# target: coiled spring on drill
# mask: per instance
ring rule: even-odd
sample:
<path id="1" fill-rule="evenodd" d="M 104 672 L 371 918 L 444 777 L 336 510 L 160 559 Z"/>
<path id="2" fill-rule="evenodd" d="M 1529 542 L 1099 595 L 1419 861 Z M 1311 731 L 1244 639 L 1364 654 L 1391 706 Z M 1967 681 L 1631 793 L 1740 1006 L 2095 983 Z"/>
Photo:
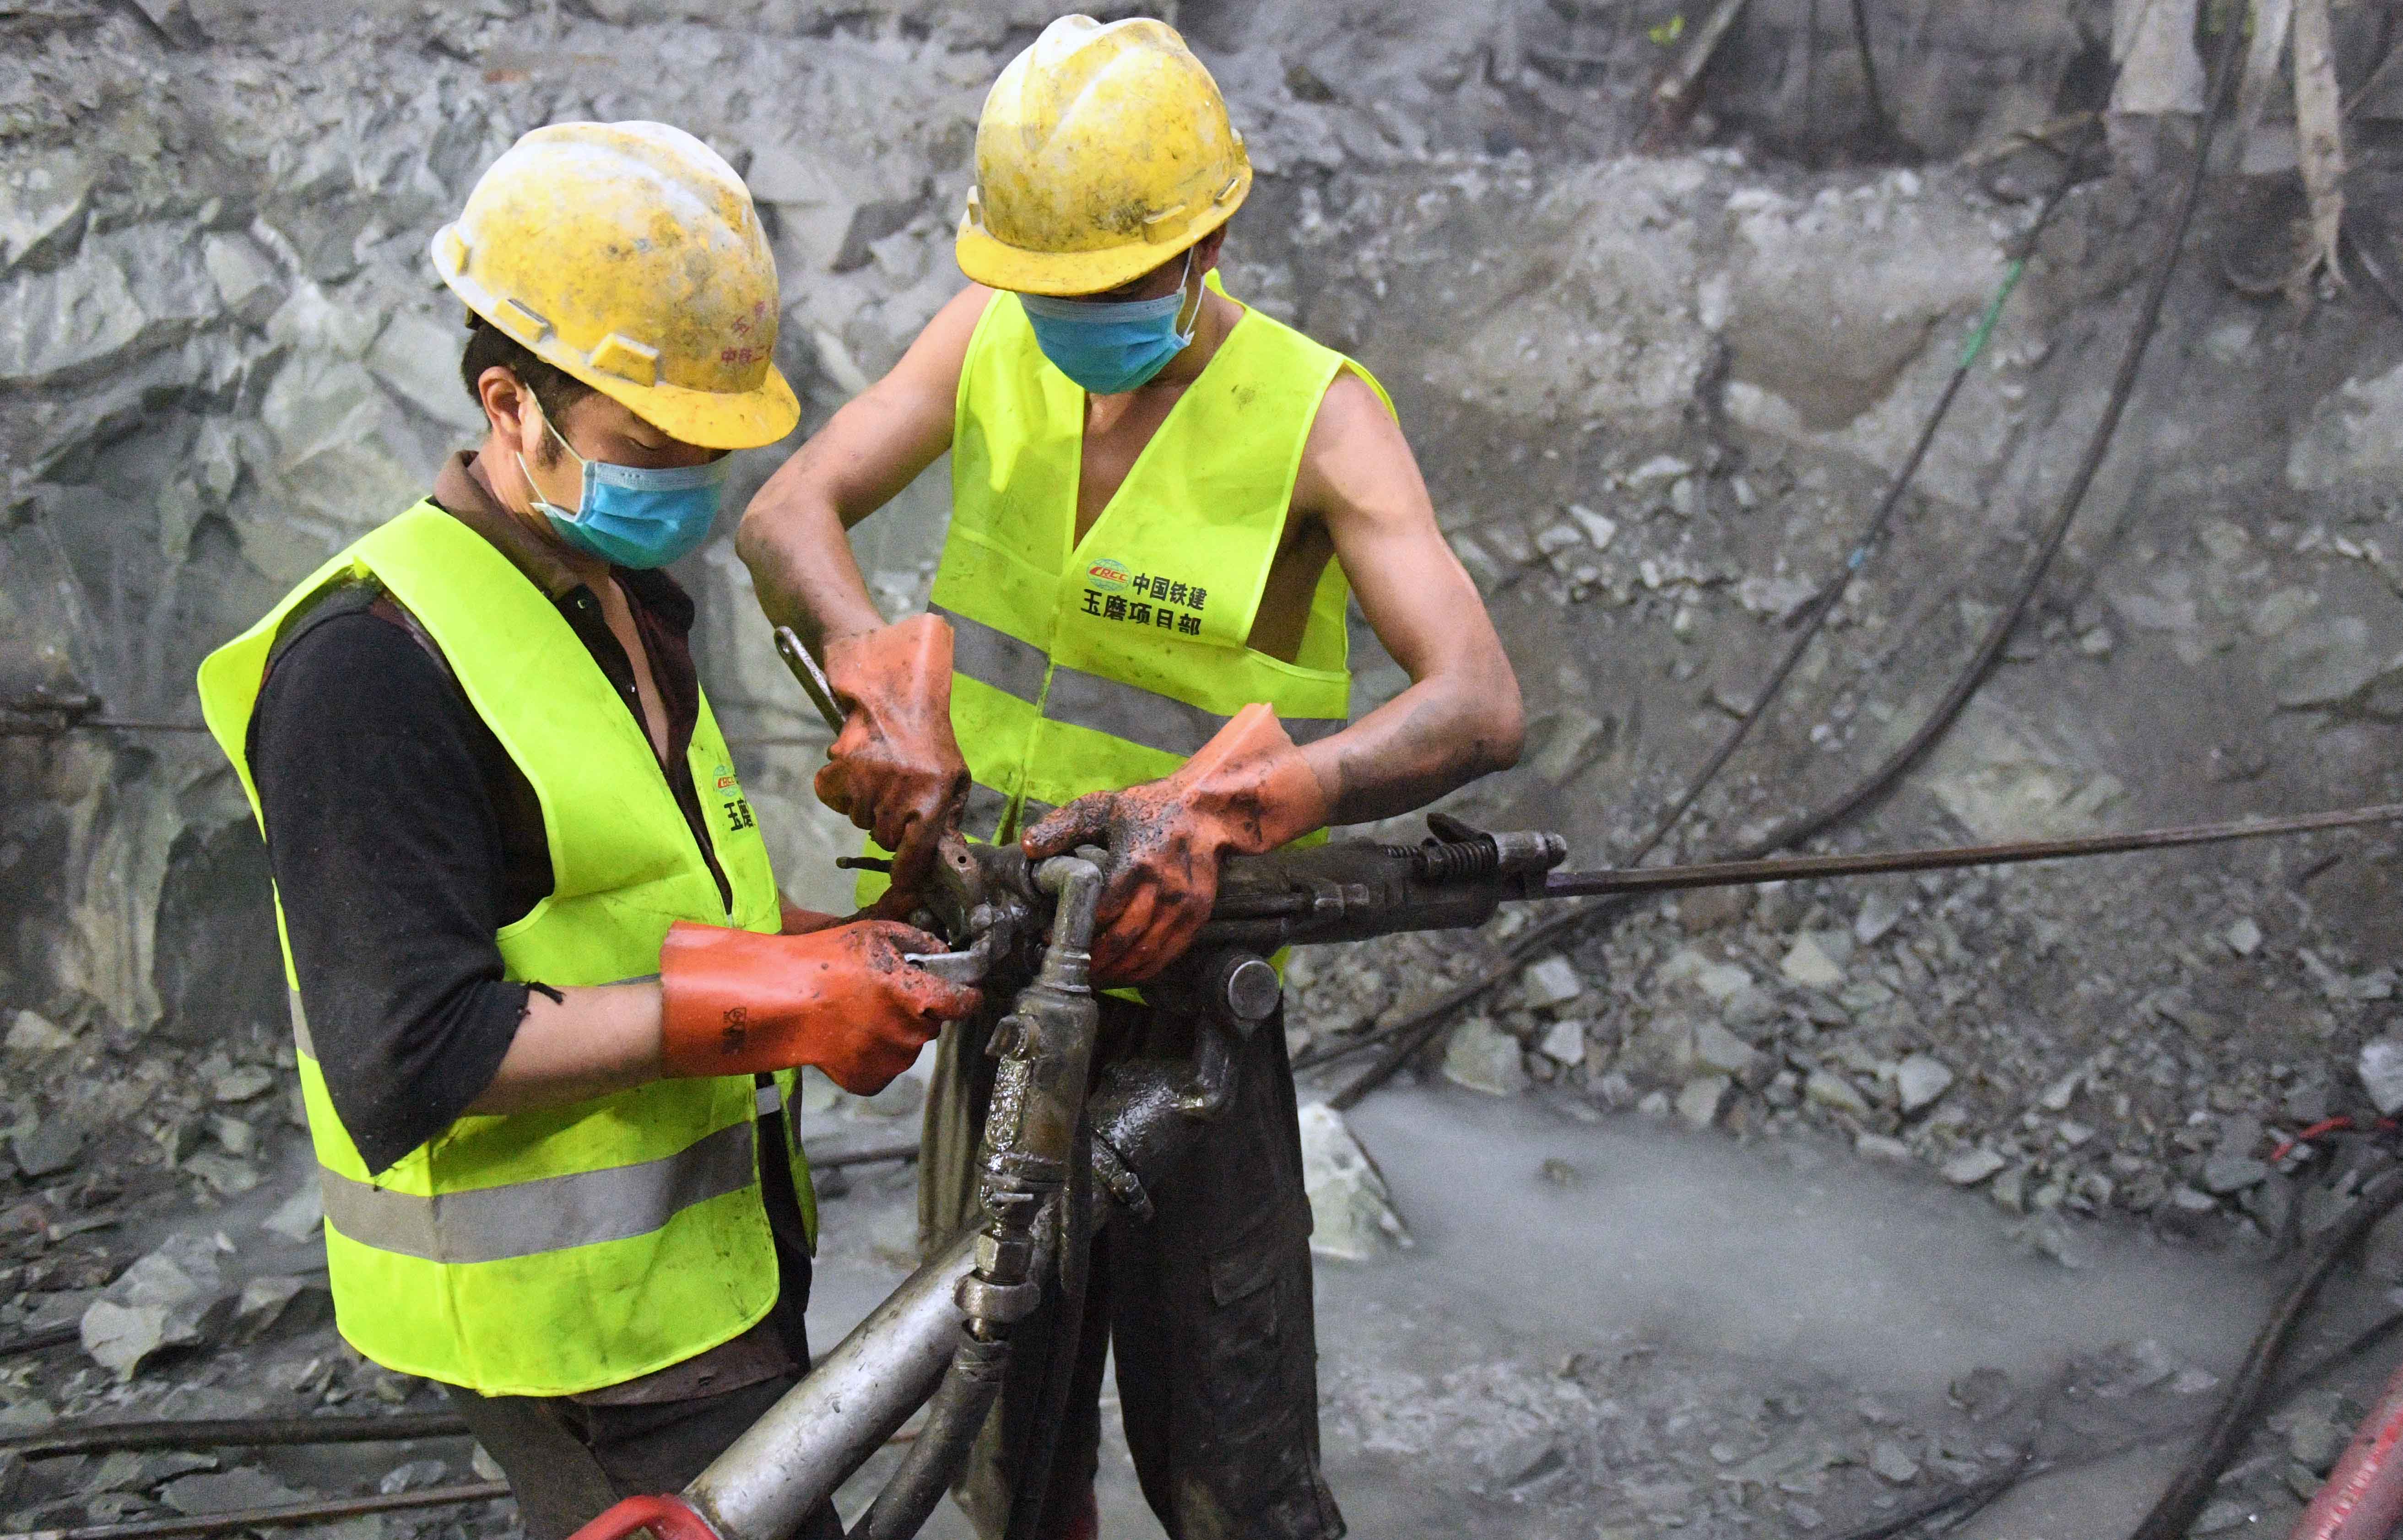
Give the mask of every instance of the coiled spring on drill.
<path id="1" fill-rule="evenodd" d="M 1386 846 L 1387 854 L 1410 858 L 1418 876 L 1430 882 L 1446 883 L 1470 880 L 1496 872 L 1500 864 L 1500 849 L 1491 838 L 1469 840 L 1438 841 L 1431 839 L 1414 847 L 1395 845 Z"/>

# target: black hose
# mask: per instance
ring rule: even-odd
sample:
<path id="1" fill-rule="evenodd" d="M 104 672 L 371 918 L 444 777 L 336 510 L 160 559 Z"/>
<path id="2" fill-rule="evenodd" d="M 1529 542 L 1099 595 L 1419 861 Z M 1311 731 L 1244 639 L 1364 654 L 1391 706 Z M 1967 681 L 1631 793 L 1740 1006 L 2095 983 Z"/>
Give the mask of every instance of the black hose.
<path id="1" fill-rule="evenodd" d="M 2047 576 L 2107 452 L 2132 395 L 2198 205 L 2207 170 L 2209 144 L 2229 101 L 2238 27 L 2223 36 L 2215 62 L 2216 83 L 2202 127 L 2189 177 L 2152 274 L 2110 395 L 2076 475 L 2011 604 L 1993 624 L 1944 698 L 1905 744 L 1836 801 L 1785 823 L 1726 858 L 1756 859 L 1800 842 L 1840 822 L 1890 788 L 1946 730 L 1982 684 Z M 1507 978 L 1507 966 L 1456 987 L 1412 1016 L 1327 1053 L 1308 1055 L 1297 1068 L 1313 1066 L 1381 1043 L 1386 1047 L 1371 1066 L 1329 1101 L 1339 1110 L 1348 1109 L 1386 1080 L 1440 1031 L 1451 1011 L 1482 995 Z M 1549 922 L 1519 938 L 1506 957 L 1513 963 L 1535 943 L 1579 923 L 1592 923 L 1624 911 L 1628 902 L 1605 900 Z M 1865 0 L 1853 0 L 1855 32 L 1868 68 Z"/>
<path id="2" fill-rule="evenodd" d="M 894 1476 L 849 1533 L 868 1540 L 909 1540 L 917 1534 L 965 1463 L 998 1395 L 1009 1361 L 1009 1339 L 981 1340 L 963 1333 L 961 1345 L 928 1406 L 927 1421 Z"/>
<path id="3" fill-rule="evenodd" d="M 1828 806 L 1776 827 L 1733 858 L 1743 859 L 1768 854 L 1809 838 L 1840 822 L 1889 789 L 1944 734 L 1992 670 L 2045 578 L 2107 453 L 2132 393 L 2205 183 L 2212 138 L 2230 95 L 2243 28 L 2232 24 L 2224 32 L 2215 62 L 2216 83 L 2202 123 L 2180 203 L 2156 259 L 2133 330 L 2102 416 L 2050 525 L 2012 601 L 1989 628 L 1976 654 L 1940 702 L 1908 741 L 1846 795 Z"/>
<path id="4" fill-rule="evenodd" d="M 2063 165 L 2061 180 L 2048 195 L 1942 392 L 1924 422 L 1910 452 L 1855 540 L 1840 572 L 1812 602 L 1807 620 L 1762 687 L 1676 801 L 1660 818 L 1647 835 L 1616 866 L 1639 867 L 1685 817 L 1778 698 L 1806 652 L 1824 630 L 1886 532 L 2024 271 L 2025 263 L 2079 174 L 2079 161 L 2073 158 Z"/>
<path id="5" fill-rule="evenodd" d="M 812 1172 L 828 1172 L 861 1165 L 892 1161 L 911 1163 L 920 1159 L 921 1148 L 916 1144 L 852 1150 L 820 1156 L 804 1153 Z"/>
<path id="6" fill-rule="evenodd" d="M 2337 1227 L 2323 1237 L 2299 1278 L 2257 1334 L 2205 1436 L 2151 1511 L 2133 1533 L 2130 1540 L 2177 1540 L 2187 1534 L 2258 1419 L 2260 1408 L 2271 1394 L 2271 1379 L 2298 1327 L 2334 1269 L 2382 1218 L 2403 1203 L 2403 1167 L 2394 1167 L 2368 1184 Z"/>
<path id="7" fill-rule="evenodd" d="M 79 1340 L 79 1323 L 68 1322 L 31 1331 L 0 1342 L 0 1358 L 41 1351 Z M 0 1447 L 6 1447 L 5 1441 L 0 1441 Z"/>
<path id="8" fill-rule="evenodd" d="M 1028 1388 L 1037 1413 L 1013 1464 L 1011 1509 L 1005 1530 L 1006 1540 L 1032 1540 L 1047 1533 L 1046 1512 L 1062 1429 L 1067 1421 L 1081 1350 L 1093 1242 L 1090 1117 L 1080 1120 L 1060 1214 L 1061 1246 L 1058 1261 L 1056 1308 L 1040 1373 Z"/>
<path id="9" fill-rule="evenodd" d="M 1870 42 L 1866 0 L 1852 0 L 1851 7 L 1854 42 L 1864 78 L 1864 85 L 1870 118 L 1869 129 L 1872 136 L 1882 142 L 1892 134 L 1891 123 L 1883 102 Z"/>

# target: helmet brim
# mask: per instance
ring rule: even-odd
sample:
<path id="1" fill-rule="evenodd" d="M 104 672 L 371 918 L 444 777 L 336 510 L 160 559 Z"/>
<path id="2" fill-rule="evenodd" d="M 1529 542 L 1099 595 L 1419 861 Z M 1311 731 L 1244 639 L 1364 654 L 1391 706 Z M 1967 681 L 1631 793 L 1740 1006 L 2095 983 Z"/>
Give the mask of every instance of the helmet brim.
<path id="1" fill-rule="evenodd" d="M 1227 222 L 1249 194 L 1252 172 L 1244 165 L 1238 187 L 1221 201 L 1204 210 L 1173 236 L 1088 251 L 1045 252 L 1012 245 L 996 238 L 976 222 L 973 214 L 964 213 L 955 239 L 955 258 L 963 273 L 973 283 L 1017 293 L 1069 298 L 1103 293 L 1132 282 L 1171 260 Z"/>
<path id="2" fill-rule="evenodd" d="M 771 365 L 759 387 L 739 394 L 706 392 L 667 384 L 644 387 L 586 368 L 569 368 L 571 374 L 625 406 L 648 423 L 681 442 L 706 449 L 739 450 L 772 445 L 792 432 L 801 416 L 796 394 L 780 371 Z"/>

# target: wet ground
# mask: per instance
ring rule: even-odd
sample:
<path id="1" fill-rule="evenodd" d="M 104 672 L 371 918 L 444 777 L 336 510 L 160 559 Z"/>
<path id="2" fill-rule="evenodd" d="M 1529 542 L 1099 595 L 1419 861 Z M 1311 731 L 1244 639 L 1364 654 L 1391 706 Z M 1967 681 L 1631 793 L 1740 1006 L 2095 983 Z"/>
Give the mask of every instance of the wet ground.
<path id="1" fill-rule="evenodd" d="M 1321 1261 L 1317 1274 L 1327 1472 L 1357 1535 L 1629 1538 L 1657 1533 L 1833 1534 L 1924 1500 L 1949 1483 L 2003 1469 L 2032 1446 L 2042 1460 L 2103 1450 L 2150 1431 L 2161 1439 L 2107 1461 L 2032 1479 L 1958 1533 L 1993 1540 L 2080 1540 L 2126 1531 L 2154 1497 L 2267 1310 L 2275 1270 L 2260 1257 L 2180 1250 L 2136 1229 L 2088 1226 L 2074 1235 L 2074 1269 L 2036 1247 L 1991 1204 L 1917 1173 L 1792 1141 L 1740 1144 L 1632 1113 L 1602 1118 L 1565 1103 L 1502 1102 L 1449 1087 L 1388 1090 L 1353 1112 L 1353 1128 L 1380 1163 L 1417 1243 L 1369 1264 Z M 828 1242 L 812 1314 L 813 1340 L 827 1346 L 904 1273 L 911 1175 L 896 1166 L 865 1177 L 826 1209 Z M 1130 1537 L 1158 1534 L 1116 1440 L 1103 1459 L 1104 1533 Z M 2379 1308 L 2373 1288 L 2347 1282 L 2327 1307 L 2331 1334 Z M 846 1508 L 864 1504 L 889 1454 L 846 1492 Z M 971 1533 L 947 1506 L 929 1534 Z"/>
<path id="2" fill-rule="evenodd" d="M 1610 1115 L 1554 1091 L 1500 1100 L 1456 1087 L 1399 1084 L 1352 1113 L 1351 1129 L 1379 1163 L 1414 1243 L 1365 1263 L 1321 1259 L 1316 1274 L 1327 1475 L 1359 1536 L 1624 1540 L 1771 1535 L 1826 1540 L 1905 1514 L 1960 1485 L 2034 1464 L 2043 1469 L 1956 1533 L 1972 1540 L 2098 1540 L 2126 1533 L 2165 1482 L 2292 1267 L 2265 1244 L 2175 1242 L 2134 1222 L 2016 1218 L 1913 1164 L 1884 1164 L 1805 1135 L 1740 1140 L 1632 1111 Z M 211 1346 L 162 1355 L 121 1386 L 68 1343 L 0 1365 L 0 1430 L 134 1417 L 442 1408 L 432 1386 L 363 1364 L 334 1341 L 320 1293 L 306 1292 L 251 1346 L 237 1328 Z M 330 1448 L 36 1462 L 0 1505 L 0 1530 L 179 1513 L 471 1478 L 465 1439 Z M 311 1179 L 305 1145 L 285 1138 L 257 1188 L 196 1215 L 171 1185 L 112 1212 L 63 1194 L 39 1203 L 57 1239 L 29 1267 L 68 1292 L 20 1295 L 18 1329 L 68 1318 L 94 1295 L 71 1281 L 187 1235 L 208 1240 L 222 1287 L 322 1276 L 314 1236 L 281 1236 L 268 1220 Z M 2304 1388 L 2250 1443 L 2198 1533 L 2282 1533 L 2395 1356 L 2387 1346 Z M 914 1261 L 914 1168 L 897 1161 L 829 1173 L 811 1331 L 824 1353 L 904 1276 Z M 889 1148 L 914 1135 L 912 1096 L 897 1092 L 873 1116 L 827 1093 L 804 1117 L 817 1150 Z M 2341 1272 L 2289 1362 L 2305 1365 L 2396 1309 L 2399 1296 Z M 499 1540 L 511 1523 L 498 1504 L 338 1525 L 343 1540 Z M 1110 1415 L 1101 1483 L 1105 1533 L 1118 1540 L 1158 1535 Z M 854 1518 L 899 1458 L 886 1451 L 842 1495 Z M 926 1533 L 968 1540 L 965 1519 L 946 1505 Z"/>

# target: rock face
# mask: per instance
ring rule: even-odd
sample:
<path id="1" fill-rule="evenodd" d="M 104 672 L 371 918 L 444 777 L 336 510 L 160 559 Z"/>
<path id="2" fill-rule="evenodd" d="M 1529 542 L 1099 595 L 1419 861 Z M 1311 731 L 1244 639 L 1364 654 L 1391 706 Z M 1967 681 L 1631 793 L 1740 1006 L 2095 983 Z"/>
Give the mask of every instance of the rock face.
<path id="1" fill-rule="evenodd" d="M 2293 442 L 2285 466 L 2288 482 L 2299 490 L 2325 490 L 2351 481 L 2392 479 L 2403 469 L 2403 366 L 2380 374 L 2349 382 L 2321 400 L 2313 409 L 2307 423 Z"/>
<path id="2" fill-rule="evenodd" d="M 2390 1115 L 2403 1108 L 2403 1038 L 2382 1036 L 2365 1045 L 2358 1055 L 2357 1067 L 2359 1078 L 2381 1115 Z"/>
<path id="3" fill-rule="evenodd" d="M 150 1355 L 165 1348 L 195 1345 L 204 1340 L 214 1323 L 231 1313 L 233 1302 L 220 1296 L 221 1276 L 213 1242 L 187 1234 L 174 1238 L 158 1250 L 139 1258 L 84 1312 L 79 1328 L 83 1347 L 95 1362 L 115 1373 L 120 1381 L 130 1381 Z"/>
<path id="4" fill-rule="evenodd" d="M 1322 1103 L 1312 1103 L 1299 1109 L 1305 1185 L 1313 1214 L 1312 1251 L 1316 1255 L 1352 1261 L 1368 1261 L 1393 1249 L 1413 1244 L 1407 1227 L 1393 1206 L 1384 1177 L 1337 1111 Z"/>
<path id="5" fill-rule="evenodd" d="M 1459 1085 L 1492 1095 L 1515 1095 L 1529 1083 L 1519 1042 L 1483 1017 L 1470 1019 L 1452 1034 L 1442 1066 L 1446 1076 Z"/>

